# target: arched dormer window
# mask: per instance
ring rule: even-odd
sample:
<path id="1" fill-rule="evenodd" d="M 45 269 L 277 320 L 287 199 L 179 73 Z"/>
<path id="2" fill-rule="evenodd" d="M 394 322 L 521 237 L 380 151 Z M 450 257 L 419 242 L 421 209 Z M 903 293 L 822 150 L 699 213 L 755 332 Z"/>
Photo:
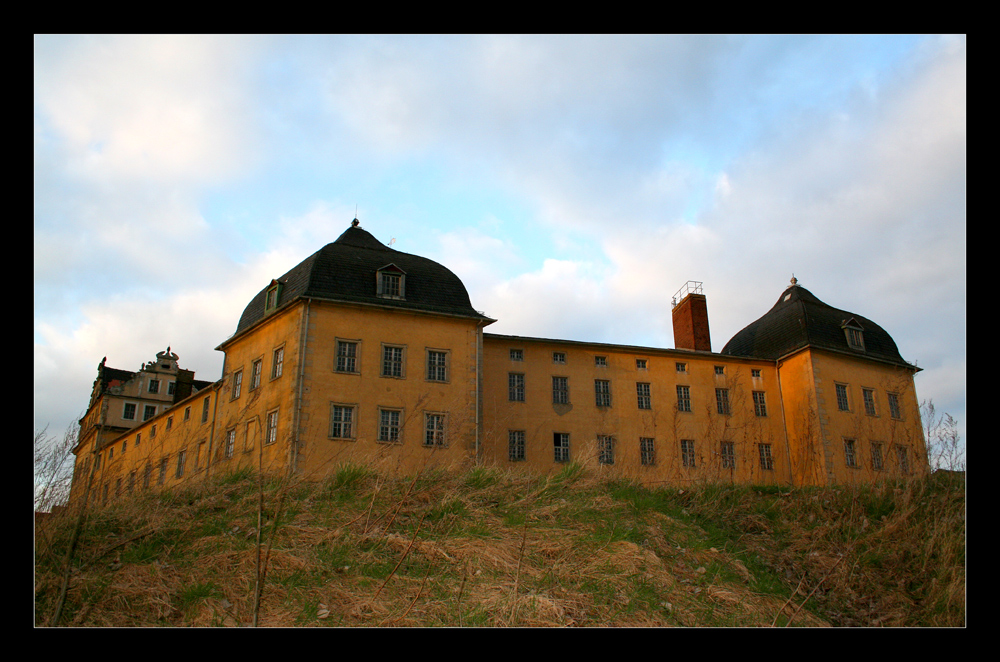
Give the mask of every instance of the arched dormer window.
<path id="1" fill-rule="evenodd" d="M 405 272 L 394 264 L 388 264 L 377 271 L 377 295 L 381 298 L 405 300 L 405 282 L 406 276 Z"/>
<path id="2" fill-rule="evenodd" d="M 853 318 L 843 322 L 842 327 L 844 329 L 848 345 L 852 349 L 860 351 L 865 351 L 863 336 L 863 327 Z"/>
<path id="3" fill-rule="evenodd" d="M 266 292 L 265 307 L 265 314 L 277 308 L 279 303 L 282 284 L 276 280 L 272 280 Z"/>

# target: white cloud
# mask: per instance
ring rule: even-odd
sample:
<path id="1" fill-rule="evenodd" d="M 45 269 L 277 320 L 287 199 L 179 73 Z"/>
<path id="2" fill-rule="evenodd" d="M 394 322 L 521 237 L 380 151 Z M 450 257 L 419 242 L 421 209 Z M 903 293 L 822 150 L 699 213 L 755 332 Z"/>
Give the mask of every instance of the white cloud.
<path id="1" fill-rule="evenodd" d="M 37 37 L 35 44 L 35 107 L 44 118 L 45 132 L 66 139 L 71 160 L 68 164 L 77 176 L 134 180 L 151 179 L 202 184 L 224 180 L 243 170 L 252 162 L 254 129 L 247 96 L 247 66 L 252 60 L 253 39 L 188 35 L 126 35 L 99 37 L 81 37 L 68 40 Z"/>

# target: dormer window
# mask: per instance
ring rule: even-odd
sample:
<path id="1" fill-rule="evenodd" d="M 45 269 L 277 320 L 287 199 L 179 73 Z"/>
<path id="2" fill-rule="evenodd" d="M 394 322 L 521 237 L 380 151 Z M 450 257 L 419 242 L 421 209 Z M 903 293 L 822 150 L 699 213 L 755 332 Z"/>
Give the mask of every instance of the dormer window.
<path id="1" fill-rule="evenodd" d="M 397 299 L 405 299 L 405 273 L 395 265 L 391 264 L 384 267 L 377 272 L 377 293 L 380 298 Z"/>
<path id="2" fill-rule="evenodd" d="M 851 318 L 841 325 L 845 332 L 847 341 L 850 348 L 856 350 L 861 351 L 865 350 L 863 339 L 863 329 L 855 319 Z"/>
<path id="3" fill-rule="evenodd" d="M 281 283 L 276 280 L 272 280 L 272 281 L 266 292 L 265 307 L 265 312 L 268 312 L 277 308 L 280 299 Z"/>

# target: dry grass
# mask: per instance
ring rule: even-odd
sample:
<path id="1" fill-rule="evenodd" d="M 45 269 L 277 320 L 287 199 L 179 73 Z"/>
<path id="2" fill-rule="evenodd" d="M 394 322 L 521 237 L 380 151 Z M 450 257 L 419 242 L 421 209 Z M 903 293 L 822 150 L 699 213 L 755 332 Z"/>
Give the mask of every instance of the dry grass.
<path id="1" fill-rule="evenodd" d="M 616 626 L 632 627 L 769 626 L 773 625 L 964 626 L 964 486 L 943 486 L 932 480 L 860 490 L 765 491 L 742 487 L 650 491 L 622 481 L 605 481 L 574 468 L 547 480 L 485 469 L 402 478 L 380 476 L 362 467 L 344 467 L 325 484 L 267 482 L 263 546 L 271 545 L 259 615 L 261 626 L 452 626 L 519 627 Z M 89 517 L 74 564 L 62 626 L 242 626 L 252 622 L 257 563 L 257 496 L 254 476 L 240 476 L 173 495 L 136 495 L 95 511 Z M 58 585 L 70 514 L 47 519 L 45 535 L 36 535 L 35 623 L 46 625 Z M 277 512 L 281 489 L 286 491 L 282 512 Z"/>

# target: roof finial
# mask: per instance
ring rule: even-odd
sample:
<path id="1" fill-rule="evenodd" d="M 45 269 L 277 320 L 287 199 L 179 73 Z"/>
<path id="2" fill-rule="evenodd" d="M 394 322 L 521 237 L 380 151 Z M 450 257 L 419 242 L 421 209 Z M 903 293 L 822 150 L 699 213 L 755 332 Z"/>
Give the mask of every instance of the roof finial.
<path id="1" fill-rule="evenodd" d="M 790 282 L 791 286 L 795 286 L 797 283 L 798 282 L 793 273 Z"/>
<path id="2" fill-rule="evenodd" d="M 356 217 L 352 220 L 351 225 L 351 227 L 354 228 L 359 226 L 359 221 Z"/>

